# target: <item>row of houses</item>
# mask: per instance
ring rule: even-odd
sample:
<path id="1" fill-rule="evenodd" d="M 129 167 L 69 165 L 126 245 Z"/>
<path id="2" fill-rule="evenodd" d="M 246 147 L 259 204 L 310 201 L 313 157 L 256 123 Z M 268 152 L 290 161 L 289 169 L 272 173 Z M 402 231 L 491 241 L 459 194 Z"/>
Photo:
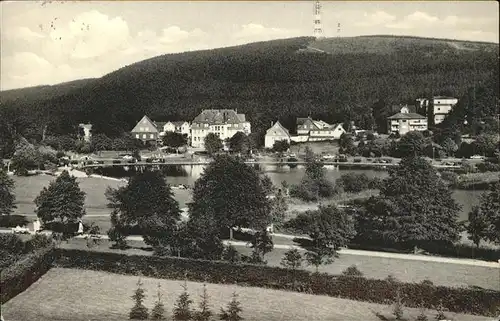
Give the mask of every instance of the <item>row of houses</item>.
<path id="1" fill-rule="evenodd" d="M 187 136 L 190 145 L 195 148 L 204 148 L 204 139 L 210 132 L 216 135 L 223 141 L 233 136 L 238 132 L 242 132 L 248 135 L 251 133 L 251 125 L 244 114 L 239 113 L 235 110 L 225 109 L 211 109 L 209 110 L 204 110 L 190 123 L 186 121 L 157 122 L 152 120 L 146 115 L 135 125 L 131 132 L 133 137 L 142 141 L 155 143 L 160 141 L 167 132 L 176 132 Z M 290 135 L 289 131 L 278 122 L 271 124 L 271 128 L 268 129 L 265 136 L 265 148 L 272 148 L 275 141 L 282 140 L 298 142 L 317 141 L 331 140 L 338 139 L 345 131 L 341 124 L 329 124 L 320 120 L 314 120 L 310 117 L 297 119 L 297 135 Z"/>
<path id="2" fill-rule="evenodd" d="M 435 125 L 444 121 L 445 117 L 450 113 L 458 102 L 458 98 L 440 96 L 436 96 L 431 99 L 419 98 L 416 105 L 394 106 L 393 109 L 394 114 L 387 119 L 387 129 L 389 134 L 396 133 L 403 135 L 410 131 L 424 131 L 428 129 L 429 120 Z"/>
<path id="3" fill-rule="evenodd" d="M 329 124 L 321 120 L 314 120 L 310 117 L 306 118 L 297 118 L 296 131 L 298 135 L 291 135 L 287 129 L 277 121 L 266 131 L 264 142 L 264 146 L 267 148 L 272 148 L 275 142 L 284 140 L 288 142 L 313 142 L 339 139 L 342 134 L 346 133 L 346 132 L 341 123 Z"/>
<path id="4" fill-rule="evenodd" d="M 233 136 L 238 132 L 242 132 L 249 136 L 251 132 L 251 125 L 244 114 L 239 113 L 235 110 L 227 109 L 208 109 L 203 111 L 190 122 L 186 121 L 178 121 L 160 122 L 152 121 L 146 114 L 131 131 L 133 136 L 145 142 L 159 142 L 167 132 L 176 132 L 186 136 L 190 145 L 195 148 L 204 148 L 205 137 L 210 133 L 217 135 L 223 141 Z M 387 124 L 388 134 L 395 133 L 403 135 L 410 131 L 424 131 L 428 129 L 429 118 L 435 124 L 439 124 L 458 102 L 457 98 L 437 96 L 432 99 L 417 99 L 417 105 L 392 106 L 394 114 L 387 118 Z M 270 128 L 266 132 L 264 142 L 265 148 L 272 148 L 275 142 L 284 140 L 288 142 L 313 142 L 339 139 L 346 131 L 341 123 L 330 124 L 318 119 L 306 118 L 297 118 L 295 135 L 291 135 L 288 129 L 278 122 L 272 123 Z"/>

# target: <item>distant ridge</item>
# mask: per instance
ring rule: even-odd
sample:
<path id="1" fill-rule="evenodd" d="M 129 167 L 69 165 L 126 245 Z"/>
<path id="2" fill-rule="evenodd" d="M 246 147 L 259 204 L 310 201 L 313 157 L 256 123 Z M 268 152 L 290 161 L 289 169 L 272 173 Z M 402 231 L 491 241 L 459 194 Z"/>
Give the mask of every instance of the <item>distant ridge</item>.
<path id="1" fill-rule="evenodd" d="M 371 110 L 375 103 L 387 105 L 397 104 L 432 95 L 449 95 L 460 97 L 470 88 L 498 75 L 499 44 L 457 40 L 381 35 L 375 36 L 341 37 L 318 39 L 307 37 L 289 38 L 214 49 L 162 55 L 128 65 L 100 78 L 81 80 L 58 85 L 27 88 L 2 92 L 2 108 L 24 110 L 26 117 L 34 117 L 28 122 L 40 127 L 48 123 L 48 131 L 57 134 L 75 132 L 74 124 L 90 122 L 94 125 L 93 130 L 114 136 L 131 129 L 144 114 L 157 121 L 172 120 L 191 120 L 204 109 L 238 109 L 252 124 L 252 131 L 263 134 L 271 122 L 277 120 L 288 129 L 294 129 L 296 117 L 312 116 L 328 122 L 354 121 L 362 126 L 370 126 Z"/>

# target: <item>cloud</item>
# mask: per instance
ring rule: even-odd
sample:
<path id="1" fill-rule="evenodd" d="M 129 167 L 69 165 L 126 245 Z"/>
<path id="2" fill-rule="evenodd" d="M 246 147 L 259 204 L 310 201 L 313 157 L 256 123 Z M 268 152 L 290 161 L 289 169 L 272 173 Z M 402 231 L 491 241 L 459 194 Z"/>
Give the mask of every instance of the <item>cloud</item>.
<path id="1" fill-rule="evenodd" d="M 397 29 L 410 29 L 426 27 L 430 27 L 435 23 L 439 22 L 439 18 L 430 15 L 424 12 L 417 11 L 406 16 L 401 20 L 397 22 L 387 24 L 387 27 Z"/>
<path id="2" fill-rule="evenodd" d="M 78 14 L 64 22 L 59 21 L 57 26 L 46 27 L 40 26 L 40 32 L 36 32 L 27 27 L 14 27 L 5 32 L 4 45 L 8 50 L 2 52 L 2 67 L 1 90 L 44 84 L 53 84 L 88 77 L 98 77 L 132 63 L 162 54 L 209 48 L 210 46 L 201 40 L 207 37 L 205 32 L 199 29 L 190 30 L 184 30 L 178 26 L 168 26 L 158 31 L 145 29 L 132 34 L 126 21 L 119 16 L 111 17 L 96 10 L 92 10 Z"/>
<path id="3" fill-rule="evenodd" d="M 355 22 L 355 25 L 363 27 L 368 27 L 382 25 L 390 22 L 395 20 L 397 18 L 396 17 L 387 13 L 383 11 L 375 11 L 377 12 L 369 13 L 364 13 L 360 21 Z"/>
<path id="4" fill-rule="evenodd" d="M 300 35 L 300 31 L 292 29 L 288 29 L 269 27 L 265 27 L 264 25 L 252 23 L 242 25 L 240 29 L 234 34 L 234 38 L 244 42 L 249 42 L 257 40 L 262 41 L 275 39 L 292 37 Z"/>

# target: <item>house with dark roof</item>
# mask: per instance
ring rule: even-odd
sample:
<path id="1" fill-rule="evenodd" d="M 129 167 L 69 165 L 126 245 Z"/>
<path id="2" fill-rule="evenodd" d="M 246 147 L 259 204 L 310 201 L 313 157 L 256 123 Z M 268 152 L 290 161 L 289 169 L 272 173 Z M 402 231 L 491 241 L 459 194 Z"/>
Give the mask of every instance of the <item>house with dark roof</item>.
<path id="1" fill-rule="evenodd" d="M 407 106 L 403 106 L 399 112 L 387 118 L 387 126 L 389 134 L 394 133 L 398 133 L 399 135 L 403 135 L 411 131 L 424 131 L 428 129 L 427 117 L 414 112 L 410 112 L 410 108 Z"/>
<path id="2" fill-rule="evenodd" d="M 329 124 L 321 120 L 314 120 L 310 117 L 305 118 L 297 118 L 296 125 L 297 123 L 297 136 L 293 136 L 291 139 L 296 142 L 316 141 L 320 141 L 331 140 L 339 139 L 342 134 L 346 132 L 341 123 Z"/>
<path id="3" fill-rule="evenodd" d="M 288 130 L 279 123 L 279 121 L 276 121 L 266 132 L 265 136 L 264 143 L 265 148 L 273 148 L 275 142 L 278 141 L 282 141 L 284 140 L 290 143 L 291 137 Z"/>
<path id="4" fill-rule="evenodd" d="M 209 133 L 213 133 L 219 137 L 223 141 L 231 137 L 238 132 L 242 132 L 248 135 L 251 133 L 251 125 L 246 119 L 245 114 L 238 114 L 236 110 L 224 109 L 207 109 L 209 110 L 204 110 L 197 116 L 193 119 L 191 126 L 191 146 L 197 148 L 204 148 L 204 139 Z"/>

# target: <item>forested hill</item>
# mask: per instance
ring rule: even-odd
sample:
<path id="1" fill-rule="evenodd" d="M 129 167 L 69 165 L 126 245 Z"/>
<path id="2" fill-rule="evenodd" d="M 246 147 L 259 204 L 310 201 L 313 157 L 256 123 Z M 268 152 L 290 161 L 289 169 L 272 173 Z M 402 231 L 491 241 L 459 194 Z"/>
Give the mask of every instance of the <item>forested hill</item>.
<path id="1" fill-rule="evenodd" d="M 65 87 L 57 91 L 58 86 L 51 86 L 52 95 L 32 94 L 22 99 L 12 99 L 12 96 L 22 96 L 23 88 L 2 98 L 2 114 L 18 133 L 37 133 L 46 123 L 51 133 L 74 133 L 76 125 L 81 122 L 93 122 L 95 131 L 113 135 L 129 130 L 145 113 L 155 120 L 192 120 L 203 108 L 237 108 L 239 113 L 246 113 L 255 131 L 262 134 L 272 121 L 279 119 L 286 127 L 293 128 L 297 116 L 311 115 L 329 121 L 354 121 L 363 126 L 369 126 L 373 122 L 372 107 L 381 108 L 396 103 L 411 101 L 420 96 L 449 95 L 460 97 L 471 87 L 477 85 L 483 80 L 498 76 L 498 44 L 406 37 L 367 36 L 361 37 L 314 40 L 306 37 L 255 43 L 240 46 L 160 56 L 127 66 L 98 79 L 84 81 L 72 88 Z M 379 117 L 376 122 L 386 121 Z"/>

